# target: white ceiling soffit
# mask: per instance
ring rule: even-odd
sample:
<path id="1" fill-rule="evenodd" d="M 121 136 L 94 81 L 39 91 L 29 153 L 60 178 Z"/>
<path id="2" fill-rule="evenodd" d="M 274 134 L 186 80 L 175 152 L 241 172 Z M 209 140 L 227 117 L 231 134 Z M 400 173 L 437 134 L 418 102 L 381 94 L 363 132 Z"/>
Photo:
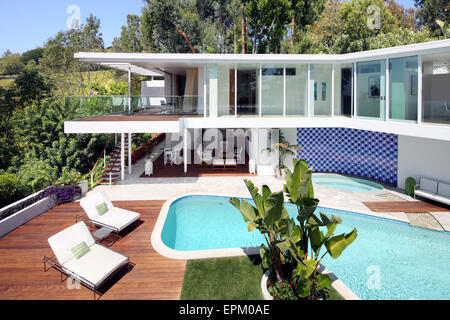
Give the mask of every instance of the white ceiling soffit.
<path id="1" fill-rule="evenodd" d="M 119 53 L 83 52 L 75 53 L 75 58 L 85 62 L 98 63 L 108 63 L 112 65 L 116 63 L 138 63 L 171 64 L 198 65 L 208 63 L 345 63 L 399 57 L 428 54 L 434 54 L 444 52 L 450 52 L 450 40 L 446 39 L 395 47 L 367 51 L 345 54 L 309 54 L 307 55 L 297 54 L 197 54 L 161 53 Z"/>
<path id="2" fill-rule="evenodd" d="M 143 76 L 162 76 L 163 74 L 137 66 L 132 64 L 126 63 L 115 63 L 101 62 L 97 64 L 110 68 L 118 69 L 123 71 L 128 72 L 129 68 L 132 73 L 135 74 Z"/>

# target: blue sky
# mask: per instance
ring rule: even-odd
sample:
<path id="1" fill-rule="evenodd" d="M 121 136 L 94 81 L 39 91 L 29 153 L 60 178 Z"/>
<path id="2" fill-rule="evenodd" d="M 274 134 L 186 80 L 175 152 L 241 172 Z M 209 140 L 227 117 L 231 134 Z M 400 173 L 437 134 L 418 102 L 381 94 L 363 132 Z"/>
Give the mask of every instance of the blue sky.
<path id="1" fill-rule="evenodd" d="M 53 36 L 59 31 L 68 29 L 67 24 L 67 20 L 71 17 L 72 13 L 67 13 L 68 7 L 74 5 L 80 7 L 80 13 L 82 24 L 91 12 L 101 20 L 101 31 L 105 42 L 105 46 L 110 46 L 114 37 L 120 35 L 121 26 L 126 24 L 126 14 L 140 14 L 143 4 L 143 0 L 31 0 L 0 0 L 0 37 L 0 55 L 9 48 L 13 52 L 23 53 L 23 52 L 43 45 L 48 38 Z M 406 7 L 414 7 L 414 0 L 398 0 L 396 1 Z"/>
<path id="2" fill-rule="evenodd" d="M 81 21 L 84 23 L 85 19 L 92 13 L 101 20 L 101 30 L 106 47 L 111 45 L 113 38 L 120 35 L 121 26 L 126 24 L 126 14 L 140 14 L 144 4 L 142 0 L 24 0 L 0 0 L 0 37 L 0 55 L 7 49 L 20 53 L 43 45 L 48 38 L 53 36 L 59 31 L 68 29 L 66 25 L 68 20 L 72 14 L 66 12 L 69 6 L 76 5 L 80 8 Z"/>

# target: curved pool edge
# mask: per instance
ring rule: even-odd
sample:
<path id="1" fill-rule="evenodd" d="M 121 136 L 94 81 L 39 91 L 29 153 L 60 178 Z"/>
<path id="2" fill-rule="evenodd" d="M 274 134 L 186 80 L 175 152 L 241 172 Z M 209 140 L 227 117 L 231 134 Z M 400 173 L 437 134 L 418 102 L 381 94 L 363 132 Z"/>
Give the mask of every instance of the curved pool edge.
<path id="1" fill-rule="evenodd" d="M 258 255 L 261 247 L 226 248 L 228 249 L 195 250 L 181 251 L 170 248 L 164 244 L 161 237 L 166 218 L 172 203 L 180 199 L 191 196 L 236 197 L 236 195 L 211 193 L 203 192 L 201 193 L 188 193 L 170 198 L 163 204 L 151 235 L 151 244 L 155 251 L 165 257 L 171 259 L 184 260 L 197 259 L 218 258 L 233 257 L 249 255 Z M 362 300 L 334 274 L 322 265 L 320 265 L 318 271 L 321 273 L 326 274 L 331 278 L 333 288 L 346 300 Z"/>

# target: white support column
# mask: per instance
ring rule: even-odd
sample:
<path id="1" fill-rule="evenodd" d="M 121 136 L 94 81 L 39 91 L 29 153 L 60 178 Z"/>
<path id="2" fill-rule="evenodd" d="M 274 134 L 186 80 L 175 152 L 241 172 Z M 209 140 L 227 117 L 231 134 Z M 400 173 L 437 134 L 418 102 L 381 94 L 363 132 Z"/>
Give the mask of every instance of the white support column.
<path id="1" fill-rule="evenodd" d="M 260 63 L 259 68 L 259 117 L 262 117 L 262 66 Z"/>
<path id="2" fill-rule="evenodd" d="M 287 116 L 286 115 L 286 64 L 284 64 L 283 69 L 283 117 Z"/>
<path id="3" fill-rule="evenodd" d="M 335 105 L 335 64 L 332 64 L 332 72 L 331 89 L 331 117 L 334 117 Z"/>
<path id="4" fill-rule="evenodd" d="M 129 114 L 133 113 L 131 111 L 131 66 L 128 66 L 128 114 Z"/>
<path id="5" fill-rule="evenodd" d="M 184 166 L 184 173 L 187 173 L 188 165 L 188 129 L 186 128 L 184 128 L 184 136 L 183 140 L 184 144 L 183 158 Z"/>
<path id="6" fill-rule="evenodd" d="M 357 64 L 358 63 L 354 62 L 353 67 L 354 71 L 353 69 L 354 76 L 353 74 L 354 90 L 354 110 L 352 116 L 354 118 L 358 117 L 357 116 Z"/>
<path id="7" fill-rule="evenodd" d="M 386 61 L 386 75 L 385 80 L 386 78 L 385 90 L 386 94 L 385 99 L 385 121 L 389 121 L 390 109 L 390 81 L 389 58 L 387 58 Z"/>
<path id="8" fill-rule="evenodd" d="M 308 64 L 307 73 L 307 99 L 306 116 L 309 117 L 310 117 L 310 113 L 311 95 L 311 66 L 312 65 Z"/>
<path id="9" fill-rule="evenodd" d="M 237 75 L 237 64 L 235 64 L 235 68 L 234 77 L 235 77 L 234 82 L 234 94 L 235 110 L 235 118 L 237 118 L 237 78 L 238 80 Z"/>
<path id="10" fill-rule="evenodd" d="M 131 158 L 132 150 L 132 134 L 130 133 L 128 133 L 128 174 L 131 175 L 132 173 L 132 156 Z"/>
<path id="11" fill-rule="evenodd" d="M 423 102 L 422 98 L 423 78 L 423 62 L 422 57 L 420 54 L 418 57 L 418 85 L 417 100 L 418 98 L 417 105 L 418 109 L 417 110 L 417 124 L 421 125 L 422 121 Z"/>
<path id="12" fill-rule="evenodd" d="M 206 64 L 205 63 L 204 68 L 203 90 L 204 108 L 204 118 L 208 117 L 207 116 L 208 110 L 209 110 L 207 106 L 208 106 L 207 95 L 207 69 L 208 65 Z"/>
<path id="13" fill-rule="evenodd" d="M 125 133 L 121 133 L 121 180 L 124 181 L 125 179 L 125 143 Z"/>

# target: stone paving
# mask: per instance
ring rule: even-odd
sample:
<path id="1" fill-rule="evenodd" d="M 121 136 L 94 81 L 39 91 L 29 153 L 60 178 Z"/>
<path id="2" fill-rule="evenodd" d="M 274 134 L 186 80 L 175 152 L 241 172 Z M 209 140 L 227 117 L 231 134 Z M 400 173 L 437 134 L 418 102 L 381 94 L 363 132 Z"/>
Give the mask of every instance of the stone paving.
<path id="1" fill-rule="evenodd" d="M 139 178 L 144 170 L 144 158 L 132 167 L 133 171 L 131 175 L 126 174 L 126 180 L 112 186 L 102 185 L 89 192 L 88 195 L 93 192 L 102 191 L 112 200 L 118 201 L 125 200 L 165 200 L 188 193 L 227 195 L 232 195 L 240 197 L 250 197 L 243 181 L 244 177 L 206 177 L 184 178 Z M 407 222 L 422 227 L 436 229 L 438 225 L 445 230 L 450 230 L 450 214 L 442 213 L 423 215 L 408 215 L 402 212 L 373 212 L 361 202 L 368 201 L 416 201 L 399 190 L 387 186 L 382 190 L 371 192 L 355 192 L 315 185 L 315 195 L 320 201 L 320 206 L 356 212 Z M 266 183 L 273 191 L 281 191 L 284 181 L 268 176 L 247 177 L 259 188 Z"/>

